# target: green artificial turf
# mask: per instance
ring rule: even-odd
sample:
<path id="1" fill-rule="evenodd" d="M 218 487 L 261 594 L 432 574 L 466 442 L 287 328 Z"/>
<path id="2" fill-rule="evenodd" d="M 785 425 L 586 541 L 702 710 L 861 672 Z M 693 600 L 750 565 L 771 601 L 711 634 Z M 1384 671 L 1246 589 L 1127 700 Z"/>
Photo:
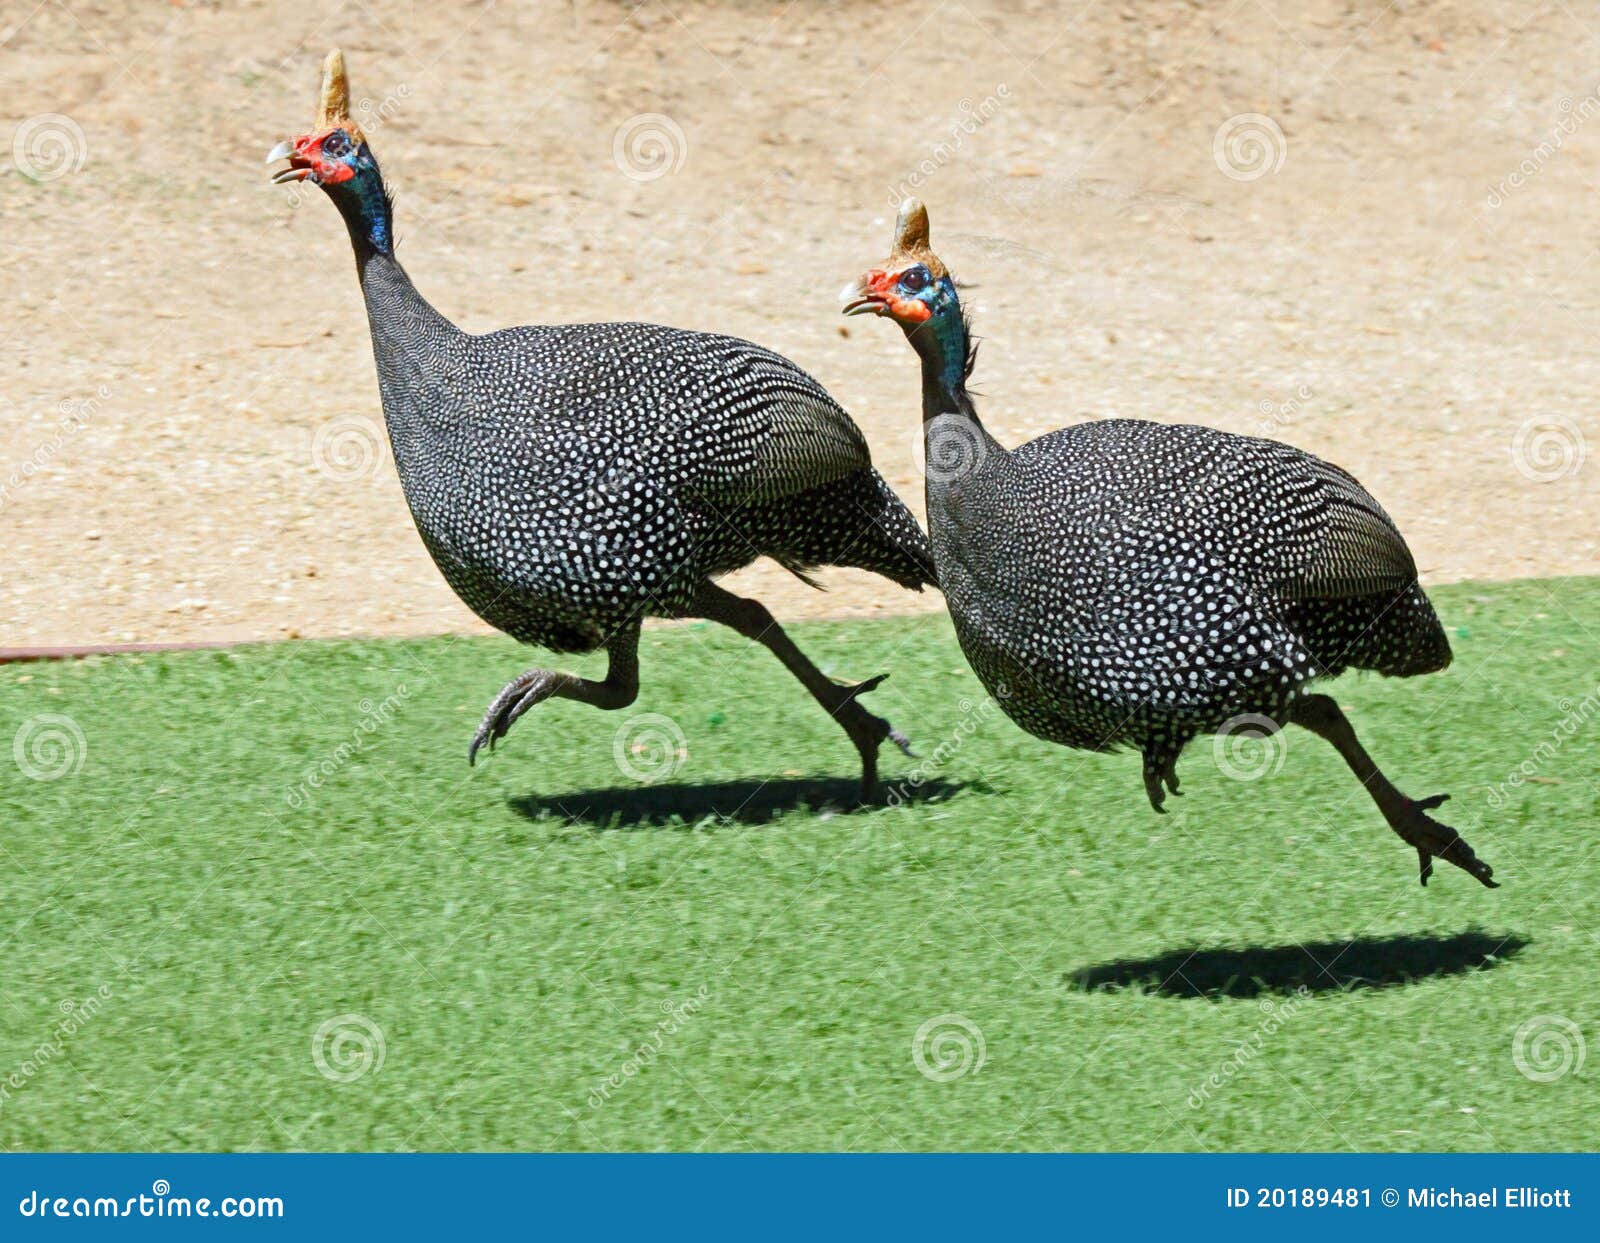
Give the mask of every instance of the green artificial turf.
<path id="1" fill-rule="evenodd" d="M 1409 794 L 1454 793 L 1445 813 L 1505 881 L 1492 893 L 1448 865 L 1422 890 L 1414 862 L 1328 747 L 1304 732 L 1228 763 L 1260 780 L 1224 776 L 1204 739 L 1180 763 L 1185 793 L 1162 818 L 1147 807 L 1135 755 L 1089 756 L 1034 741 L 989 708 L 941 616 L 793 627 L 794 637 L 836 677 L 894 674 L 870 700 L 919 744 L 927 778 L 900 807 L 849 810 L 856 760 L 845 738 L 764 650 L 703 624 L 646 631 L 640 701 L 620 714 L 564 702 L 540 705 L 474 771 L 465 745 L 488 698 L 539 655 L 493 639 L 318 643 L 0 668 L 0 920 L 0 1141 L 12 1149 L 1592 1149 L 1600 1066 L 1577 1067 L 1580 1040 L 1600 1041 L 1600 835 L 1596 835 L 1600 579 L 1444 588 L 1435 594 L 1458 654 L 1446 675 L 1406 682 L 1349 678 L 1335 688 L 1377 759 Z M 904 780 L 914 762 L 889 753 L 885 775 Z M 1495 790 L 1525 760 L 1534 779 Z"/>

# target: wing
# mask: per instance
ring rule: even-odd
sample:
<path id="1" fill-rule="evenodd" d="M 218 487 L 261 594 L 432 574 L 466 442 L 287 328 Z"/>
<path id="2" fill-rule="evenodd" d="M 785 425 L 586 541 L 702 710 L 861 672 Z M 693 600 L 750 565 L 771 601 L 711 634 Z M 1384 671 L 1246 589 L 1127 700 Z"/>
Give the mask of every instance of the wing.
<path id="1" fill-rule="evenodd" d="M 1391 592 L 1416 583 L 1416 565 L 1394 521 L 1349 472 L 1308 454 L 1295 454 L 1302 459 L 1296 482 L 1309 510 L 1307 556 L 1288 558 L 1282 590 L 1293 600 L 1323 600 Z"/>
<path id="2" fill-rule="evenodd" d="M 780 355 L 735 338 L 696 334 L 698 348 L 690 357 L 706 396 L 707 420 L 702 432 L 714 438 L 716 452 L 695 455 L 685 472 L 685 487 L 692 493 L 727 504 L 772 499 L 819 486 L 870 467 L 870 453 L 864 436 L 847 413 L 811 375 Z"/>
<path id="3" fill-rule="evenodd" d="M 1416 581 L 1416 566 L 1404 540 L 1384 509 L 1347 471 L 1288 445 L 1192 425 L 1161 425 L 1127 419 L 1069 429 L 1038 440 L 1039 471 L 1050 456 L 1070 461 L 1079 475 L 1097 481 L 1089 495 L 1104 506 L 1090 512 L 1091 546 L 1110 560 L 1114 575 L 1146 573 L 1158 577 L 1167 572 L 1169 540 L 1190 541 L 1224 563 L 1238 579 L 1286 600 L 1347 598 L 1398 590 Z M 1075 502 L 1049 506 L 1069 515 Z"/>
<path id="4" fill-rule="evenodd" d="M 871 466 L 866 440 L 848 415 L 811 376 L 780 355 L 740 339 L 629 321 L 507 329 L 474 340 L 494 381 L 474 396 L 477 417 L 514 423 L 526 436 L 569 425 L 606 446 L 627 470 L 650 469 L 687 494 L 730 505 L 772 499 L 826 484 Z"/>

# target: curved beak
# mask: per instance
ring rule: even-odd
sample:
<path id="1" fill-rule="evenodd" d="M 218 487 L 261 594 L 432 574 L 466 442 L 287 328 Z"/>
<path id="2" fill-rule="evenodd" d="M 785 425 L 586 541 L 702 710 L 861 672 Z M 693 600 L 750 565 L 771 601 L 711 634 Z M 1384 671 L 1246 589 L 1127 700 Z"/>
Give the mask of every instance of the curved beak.
<path id="1" fill-rule="evenodd" d="M 284 140 L 275 146 L 267 155 L 265 163 L 271 164 L 284 159 L 290 160 L 290 167 L 278 171 L 271 178 L 274 184 L 302 181 L 314 175 L 310 163 L 298 154 L 298 140 Z"/>
<path id="2" fill-rule="evenodd" d="M 876 271 L 863 275 L 860 279 L 845 286 L 841 292 L 842 314 L 852 316 L 868 313 L 885 314 L 888 308 L 888 298 L 878 289 L 886 274 Z"/>

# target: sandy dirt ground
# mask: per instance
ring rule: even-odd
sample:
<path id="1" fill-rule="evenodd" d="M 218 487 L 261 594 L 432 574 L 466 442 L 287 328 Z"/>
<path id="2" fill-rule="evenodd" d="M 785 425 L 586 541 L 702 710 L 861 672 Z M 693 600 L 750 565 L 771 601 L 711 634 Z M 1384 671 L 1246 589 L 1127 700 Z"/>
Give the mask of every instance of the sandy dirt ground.
<path id="1" fill-rule="evenodd" d="M 321 54 L 344 47 L 368 136 L 398 194 L 399 253 L 426 296 L 464 327 L 635 317 L 744 335 L 787 353 L 828 385 L 864 427 L 881 470 L 920 511 L 916 366 L 891 324 L 839 318 L 838 288 L 886 251 L 893 202 L 909 189 L 928 201 L 937 248 L 964 282 L 984 342 L 976 382 L 987 422 L 1009 444 L 1077 420 L 1138 416 L 1277 436 L 1347 466 L 1392 510 L 1429 581 L 1600 572 L 1600 416 L 1600 11 L 1577 3 L 1282 0 L 1088 3 L 970 0 L 827 3 L 195 3 L 3 0 L 0 35 L 0 283 L 6 306 L 0 372 L 0 645 L 433 632 L 482 628 L 441 582 L 415 535 L 387 454 L 362 307 L 343 226 L 321 194 L 269 185 L 265 150 L 308 125 Z M 821 594 L 764 564 L 737 579 L 786 618 L 939 607 L 865 575 L 830 571 Z"/>

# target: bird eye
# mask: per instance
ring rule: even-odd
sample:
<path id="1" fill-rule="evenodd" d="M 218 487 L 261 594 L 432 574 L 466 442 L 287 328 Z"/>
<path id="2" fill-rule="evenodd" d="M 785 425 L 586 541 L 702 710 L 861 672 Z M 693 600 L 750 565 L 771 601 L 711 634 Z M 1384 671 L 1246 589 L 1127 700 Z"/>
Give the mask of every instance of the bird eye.
<path id="1" fill-rule="evenodd" d="M 322 143 L 322 151 L 325 156 L 340 157 L 348 153 L 350 149 L 350 145 L 348 137 L 343 130 L 334 130 Z"/>
<path id="2" fill-rule="evenodd" d="M 910 293 L 917 293 L 924 289 L 929 281 L 929 274 L 925 268 L 919 265 L 909 269 L 901 275 L 898 282 L 901 288 Z"/>

